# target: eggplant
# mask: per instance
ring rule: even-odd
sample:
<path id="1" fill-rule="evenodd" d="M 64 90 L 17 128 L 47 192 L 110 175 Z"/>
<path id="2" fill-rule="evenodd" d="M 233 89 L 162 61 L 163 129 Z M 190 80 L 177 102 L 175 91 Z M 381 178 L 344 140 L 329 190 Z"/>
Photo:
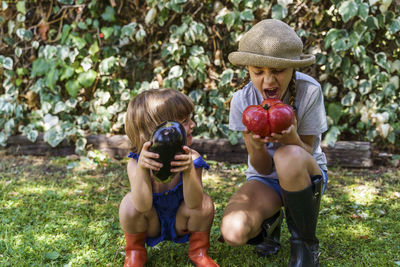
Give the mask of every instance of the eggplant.
<path id="1" fill-rule="evenodd" d="M 154 177 L 155 175 L 157 181 L 165 183 L 169 182 L 172 179 L 173 175 L 170 170 L 171 168 L 171 161 L 173 161 L 176 154 L 184 153 L 183 147 L 187 141 L 185 128 L 178 122 L 174 121 L 166 121 L 157 126 L 152 135 L 151 140 L 152 144 L 149 149 L 149 151 L 159 154 L 160 157 L 155 160 L 163 164 L 163 167 L 158 171 L 153 171 Z"/>

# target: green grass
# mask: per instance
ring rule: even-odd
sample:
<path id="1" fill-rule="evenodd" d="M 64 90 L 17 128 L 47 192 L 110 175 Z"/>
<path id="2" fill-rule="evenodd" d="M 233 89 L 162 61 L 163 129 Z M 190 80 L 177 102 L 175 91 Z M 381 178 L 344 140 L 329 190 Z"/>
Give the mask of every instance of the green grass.
<path id="1" fill-rule="evenodd" d="M 124 238 L 118 220 L 118 210 L 119 202 L 129 189 L 125 161 L 97 160 L 97 164 L 92 160 L 81 161 L 75 158 L 30 157 L 24 156 L 15 157 L 1 154 L 0 166 L 0 266 L 122 266 L 124 258 Z M 317 233 L 320 240 L 321 266 L 400 266 L 400 171 L 392 169 L 361 170 L 332 168 L 329 171 L 329 182 L 328 189 L 322 201 Z M 205 190 L 215 202 L 216 214 L 211 233 L 211 242 L 210 255 L 221 266 L 286 266 L 289 254 L 289 236 L 285 223 L 282 232 L 282 250 L 273 258 L 258 258 L 250 246 L 230 247 L 217 241 L 220 235 L 219 226 L 225 205 L 230 197 L 244 180 L 244 165 L 231 165 L 213 162 L 209 162 L 212 168 L 204 173 Z M 147 266 L 191 266 L 187 257 L 187 244 L 176 244 L 169 242 L 164 242 L 148 250 L 149 257 Z"/>

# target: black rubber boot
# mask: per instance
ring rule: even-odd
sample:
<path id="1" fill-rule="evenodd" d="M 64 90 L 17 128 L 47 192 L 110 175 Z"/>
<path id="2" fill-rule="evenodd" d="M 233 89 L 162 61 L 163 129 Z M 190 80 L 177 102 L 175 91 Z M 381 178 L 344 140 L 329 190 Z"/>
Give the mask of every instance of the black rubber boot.
<path id="1" fill-rule="evenodd" d="M 290 240 L 291 250 L 291 254 L 289 263 L 289 267 L 298 267 L 302 266 L 306 267 L 311 266 L 319 266 L 318 254 L 319 242 L 316 236 L 316 228 L 320 204 L 322 187 L 323 183 L 321 174 L 311 177 L 312 183 L 310 186 L 300 191 L 294 192 L 289 192 L 282 189 L 282 193 L 286 216 L 286 220 L 291 236 Z"/>
<path id="2" fill-rule="evenodd" d="M 280 239 L 281 226 L 283 218 L 283 211 L 280 209 L 275 215 L 265 220 L 261 225 L 262 229 L 258 236 L 248 241 L 247 244 L 255 245 L 256 246 L 255 250 L 257 254 L 261 257 L 267 257 L 276 254 L 279 250 L 281 246 L 279 241 Z"/>

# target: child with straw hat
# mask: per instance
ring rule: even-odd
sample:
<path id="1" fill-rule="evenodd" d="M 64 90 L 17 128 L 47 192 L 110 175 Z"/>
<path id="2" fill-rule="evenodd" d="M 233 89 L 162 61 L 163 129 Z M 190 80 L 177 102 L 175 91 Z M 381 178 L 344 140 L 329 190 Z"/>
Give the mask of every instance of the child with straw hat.
<path id="1" fill-rule="evenodd" d="M 326 158 L 320 147 L 321 134 L 327 130 L 327 126 L 323 95 L 320 84 L 313 78 L 295 69 L 315 63 L 314 55 L 303 54 L 303 43 L 294 30 L 284 22 L 273 19 L 265 19 L 254 25 L 249 31 L 245 33 L 239 42 L 238 50 L 229 54 L 229 61 L 234 65 L 247 67 L 249 81 L 239 90 L 234 93 L 230 104 L 229 129 L 236 131 L 242 131 L 248 153 L 248 168 L 245 173 L 246 181 L 231 198 L 225 210 L 221 225 L 222 237 L 227 244 L 235 246 L 246 244 L 256 245 L 256 252 L 262 256 L 269 256 L 277 253 L 280 247 L 280 230 L 283 217 L 282 205 L 284 208 L 287 225 L 291 236 L 290 240 L 291 254 L 288 266 L 318 266 L 319 242 L 316 236 L 316 228 L 321 198 L 326 188 L 328 179 Z M 294 108 L 296 116 L 294 124 L 280 133 L 274 133 L 269 137 L 262 137 L 247 130 L 242 121 L 243 110 L 250 105 L 257 105 L 267 98 L 277 98 Z"/>

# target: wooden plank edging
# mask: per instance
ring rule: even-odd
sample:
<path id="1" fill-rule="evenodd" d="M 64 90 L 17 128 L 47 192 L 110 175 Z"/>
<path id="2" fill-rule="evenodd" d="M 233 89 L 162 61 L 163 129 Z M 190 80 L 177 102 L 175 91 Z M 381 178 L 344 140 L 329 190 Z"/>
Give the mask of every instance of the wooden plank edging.
<path id="1" fill-rule="evenodd" d="M 324 146 L 322 148 L 328 160 L 328 166 L 356 167 L 369 168 L 373 166 L 372 151 L 370 142 L 348 141 L 338 141 L 334 147 Z M 233 145 L 226 139 L 197 139 L 195 138 L 191 147 L 196 150 L 208 160 L 212 160 L 233 163 L 247 163 L 247 151 L 243 140 L 240 140 L 238 144 Z M 35 143 L 30 141 L 24 136 L 13 136 L 9 137 L 7 145 L 5 149 L 8 154 L 36 155 L 41 156 L 47 155 L 58 156 L 64 156 L 74 154 L 74 145 L 65 140 L 54 148 L 43 141 L 43 134 L 40 134 Z M 106 153 L 111 157 L 119 159 L 127 156 L 131 149 L 130 141 L 126 135 L 91 135 L 87 137 L 87 147 L 99 150 Z"/>

